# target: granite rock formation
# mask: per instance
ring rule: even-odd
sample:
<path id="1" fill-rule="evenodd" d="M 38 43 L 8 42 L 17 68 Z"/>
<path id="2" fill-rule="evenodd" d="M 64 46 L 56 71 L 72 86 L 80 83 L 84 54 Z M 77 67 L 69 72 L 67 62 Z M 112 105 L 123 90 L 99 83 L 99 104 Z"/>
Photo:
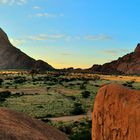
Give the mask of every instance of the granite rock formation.
<path id="1" fill-rule="evenodd" d="M 0 140 L 68 140 L 67 136 L 55 128 L 52 127 L 47 125 L 47 124 L 35 119 L 33 119 L 21 113 L 18 113 L 5 108 L 0 108 Z"/>
<path id="2" fill-rule="evenodd" d="M 139 130 L 140 132 L 140 91 L 138 90 L 132 90 L 117 84 L 110 84 L 102 87 L 99 91 L 96 97 L 94 106 L 94 110 L 92 116 L 92 140 L 138 140 L 140 139 L 140 135 Z"/>

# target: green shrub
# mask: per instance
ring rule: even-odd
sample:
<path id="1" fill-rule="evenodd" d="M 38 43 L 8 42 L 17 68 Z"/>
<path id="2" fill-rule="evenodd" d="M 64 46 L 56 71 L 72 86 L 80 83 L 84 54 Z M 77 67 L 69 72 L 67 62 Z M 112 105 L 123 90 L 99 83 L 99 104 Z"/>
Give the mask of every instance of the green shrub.
<path id="1" fill-rule="evenodd" d="M 101 79 L 100 76 L 96 75 L 93 77 L 93 81 L 96 81 Z"/>
<path id="2" fill-rule="evenodd" d="M 24 77 L 16 76 L 18 77 L 14 77 L 14 83 L 19 84 L 21 84 L 27 81 L 25 77 Z"/>
<path id="3" fill-rule="evenodd" d="M 133 81 L 128 81 L 122 84 L 125 86 L 131 88 L 133 88 L 133 84 L 136 82 L 132 80 Z"/>
<path id="4" fill-rule="evenodd" d="M 90 131 L 86 129 L 87 130 L 83 130 L 74 134 L 75 135 L 70 136 L 70 140 L 91 140 L 91 132 Z"/>
<path id="5" fill-rule="evenodd" d="M 0 78 L 0 87 L 4 81 L 4 80 Z"/>
<path id="6" fill-rule="evenodd" d="M 84 91 L 81 93 L 83 98 L 87 98 L 91 96 L 89 95 L 92 94 L 88 91 Z"/>
<path id="7" fill-rule="evenodd" d="M 82 90 L 85 90 L 86 88 L 86 86 L 83 82 L 80 86 L 81 91 Z"/>
<path id="8" fill-rule="evenodd" d="M 83 108 L 81 103 L 77 102 L 74 103 L 74 108 L 71 113 L 75 115 L 79 115 L 85 113 L 84 109 Z"/>
<path id="9" fill-rule="evenodd" d="M 0 102 L 4 102 L 6 99 L 7 98 L 11 96 L 11 92 L 9 91 L 3 91 L 1 92 L 0 93 Z"/>
<path id="10" fill-rule="evenodd" d="M 72 140 L 91 140 L 91 132 L 92 124 L 91 120 L 87 119 L 81 119 L 83 120 L 68 122 L 49 122 L 49 124 L 57 128 L 61 131 L 68 135 L 69 139 Z"/>

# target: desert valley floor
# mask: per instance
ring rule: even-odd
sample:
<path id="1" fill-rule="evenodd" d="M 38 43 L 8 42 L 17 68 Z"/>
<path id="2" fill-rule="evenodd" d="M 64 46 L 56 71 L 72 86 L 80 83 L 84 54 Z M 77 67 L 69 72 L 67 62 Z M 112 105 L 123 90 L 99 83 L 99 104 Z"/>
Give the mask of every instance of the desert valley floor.
<path id="1" fill-rule="evenodd" d="M 26 71 L 0 71 L 0 106 L 9 108 L 18 112 L 23 112 L 28 115 L 43 121 L 51 125 L 56 127 L 60 130 L 68 135 L 71 140 L 82 140 L 86 139 L 91 140 L 91 113 L 93 110 L 93 104 L 98 90 L 101 86 L 112 82 L 117 83 L 135 89 L 139 89 L 140 85 L 140 77 L 136 76 L 129 76 L 107 75 L 85 74 L 57 72 L 49 72 L 37 74 L 31 74 Z"/>

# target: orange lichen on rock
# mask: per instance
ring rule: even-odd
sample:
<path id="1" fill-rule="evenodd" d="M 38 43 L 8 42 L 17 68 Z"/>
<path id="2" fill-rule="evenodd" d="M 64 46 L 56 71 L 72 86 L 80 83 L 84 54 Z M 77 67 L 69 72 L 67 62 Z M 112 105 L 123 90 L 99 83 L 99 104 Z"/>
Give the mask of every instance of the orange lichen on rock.
<path id="1" fill-rule="evenodd" d="M 94 110 L 92 116 L 92 140 L 140 140 L 140 91 L 136 90 L 132 90 L 116 84 L 110 84 L 102 87 L 99 91 L 96 97 L 94 106 Z"/>

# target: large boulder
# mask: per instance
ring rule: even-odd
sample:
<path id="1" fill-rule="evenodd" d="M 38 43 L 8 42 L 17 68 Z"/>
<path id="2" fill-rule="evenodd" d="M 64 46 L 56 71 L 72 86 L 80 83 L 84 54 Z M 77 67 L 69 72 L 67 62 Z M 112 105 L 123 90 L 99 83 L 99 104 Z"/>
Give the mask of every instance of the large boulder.
<path id="1" fill-rule="evenodd" d="M 47 125 L 47 124 L 35 119 L 28 117 L 22 113 L 18 113 L 14 111 L 9 110 L 5 108 L 1 108 L 0 111 L 0 140 L 68 140 L 68 139 L 63 133 L 56 129 L 52 127 Z"/>
<path id="2" fill-rule="evenodd" d="M 96 97 L 94 106 L 94 110 L 92 116 L 93 121 L 92 126 L 92 140 L 140 140 L 140 91 L 138 90 L 132 90 L 116 84 L 110 84 L 102 87 L 99 91 Z"/>

